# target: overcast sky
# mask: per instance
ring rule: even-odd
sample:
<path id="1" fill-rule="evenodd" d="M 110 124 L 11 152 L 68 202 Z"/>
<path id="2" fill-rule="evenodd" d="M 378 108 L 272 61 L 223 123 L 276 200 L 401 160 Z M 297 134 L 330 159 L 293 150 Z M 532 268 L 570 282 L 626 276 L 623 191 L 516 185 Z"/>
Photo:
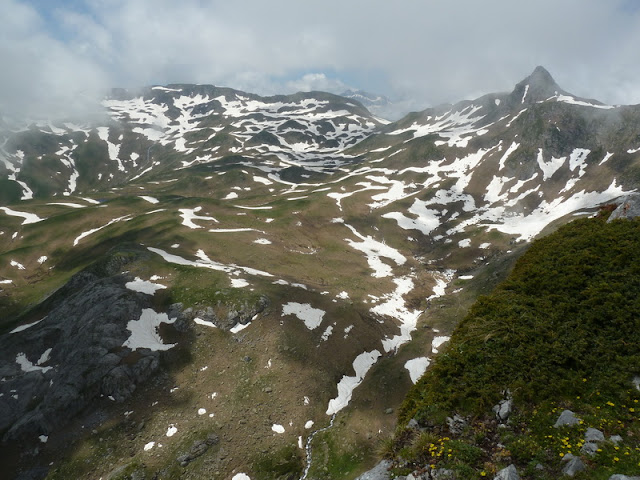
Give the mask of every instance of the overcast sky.
<path id="1" fill-rule="evenodd" d="M 386 95 L 415 110 L 497 91 L 508 91 L 538 65 L 544 65 L 566 91 L 608 103 L 640 104 L 640 0 L 397 0 L 351 0 L 312 2 L 304 0 L 21 0 L 0 0 L 0 110 L 11 113 L 46 111 L 51 113 L 78 107 L 110 87 L 176 83 L 210 83 L 260 94 L 290 93 L 301 90 L 325 90 L 338 93 L 349 87 Z"/>

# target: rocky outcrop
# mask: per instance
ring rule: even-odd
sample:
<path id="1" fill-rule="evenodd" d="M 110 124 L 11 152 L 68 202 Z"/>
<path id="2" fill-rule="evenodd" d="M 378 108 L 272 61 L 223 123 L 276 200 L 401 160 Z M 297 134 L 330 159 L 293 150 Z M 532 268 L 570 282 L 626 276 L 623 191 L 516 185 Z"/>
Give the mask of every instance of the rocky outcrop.
<path id="1" fill-rule="evenodd" d="M 634 194 L 636 195 L 630 195 L 623 199 L 616 209 L 612 212 L 607 222 L 610 222 L 616 219 L 632 219 L 640 216 L 640 195 Z"/>
<path id="2" fill-rule="evenodd" d="M 356 480 L 390 480 L 390 475 L 388 470 L 391 466 L 391 462 L 387 460 L 383 460 L 374 467 L 374 468 L 366 472 L 359 476 Z"/>
<path id="3" fill-rule="evenodd" d="M 46 316 L 28 328 L 21 327 L 0 337 L 0 430 L 4 441 L 26 438 L 36 440 L 39 435 L 47 435 L 82 411 L 93 400 L 102 397 L 121 402 L 131 395 L 136 387 L 159 368 L 160 351 L 148 348 L 130 348 L 124 345 L 132 332 L 127 328 L 130 321 L 140 319 L 144 309 L 151 309 L 151 296 L 126 289 L 127 276 L 113 271 L 120 271 L 120 265 L 111 265 L 107 262 L 106 266 L 77 274 L 63 287 L 46 301 Z"/>
<path id="4" fill-rule="evenodd" d="M 264 295 L 259 297 L 253 302 L 245 301 L 241 304 L 224 305 L 218 304 L 216 308 L 209 306 L 198 308 L 188 308 L 179 314 L 179 324 L 181 319 L 185 319 L 192 320 L 197 318 L 213 324 L 223 330 L 229 330 L 238 325 L 247 325 L 257 315 L 265 311 L 270 305 L 270 299 Z"/>

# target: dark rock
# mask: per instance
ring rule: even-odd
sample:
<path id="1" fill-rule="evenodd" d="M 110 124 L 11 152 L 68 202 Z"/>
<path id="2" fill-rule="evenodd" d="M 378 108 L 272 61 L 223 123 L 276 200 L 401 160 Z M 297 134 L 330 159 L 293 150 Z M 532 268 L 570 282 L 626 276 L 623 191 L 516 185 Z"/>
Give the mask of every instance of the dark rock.
<path id="1" fill-rule="evenodd" d="M 519 480 L 520 478 L 515 466 L 512 464 L 507 467 L 499 471 L 493 480 Z"/>
<path id="2" fill-rule="evenodd" d="M 199 440 L 194 442 L 188 453 L 178 456 L 176 460 L 180 465 L 184 467 L 197 458 L 201 456 L 212 446 L 218 443 L 219 439 L 217 435 L 213 434 L 209 434 L 205 440 Z"/>
<path id="3" fill-rule="evenodd" d="M 102 397 L 122 402 L 135 391 L 136 386 L 147 379 L 160 368 L 160 352 L 147 349 L 132 350 L 123 346 L 131 333 L 127 328 L 128 322 L 139 318 L 144 308 L 152 308 L 150 296 L 129 290 L 125 286 L 126 278 L 119 273 L 105 278 L 93 272 L 120 272 L 121 262 L 115 260 L 103 262 L 73 276 L 67 284 L 61 288 L 38 307 L 48 314 L 38 324 L 19 332 L 3 334 L 0 338 L 0 363 L 5 380 L 0 387 L 0 431 L 5 431 L 4 441 L 32 438 L 54 431 L 79 414 L 93 401 Z M 27 372 L 16 362 L 21 357 L 35 366 Z M 41 356 L 49 350 L 48 358 Z"/>

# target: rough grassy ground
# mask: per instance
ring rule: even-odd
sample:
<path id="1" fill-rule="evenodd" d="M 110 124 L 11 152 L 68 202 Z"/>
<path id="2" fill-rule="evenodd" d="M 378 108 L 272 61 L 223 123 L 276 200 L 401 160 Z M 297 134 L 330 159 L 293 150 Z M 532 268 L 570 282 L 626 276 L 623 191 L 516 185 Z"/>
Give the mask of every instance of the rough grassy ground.
<path id="1" fill-rule="evenodd" d="M 637 413 L 640 394 L 632 382 L 638 375 L 638 288 L 638 221 L 620 220 L 605 224 L 604 217 L 574 221 L 535 243 L 518 262 L 509 278 L 488 296 L 479 299 L 453 333 L 451 341 L 417 385 L 412 388 L 400 411 L 400 427 L 396 432 L 394 442 L 386 445 L 386 453 L 396 460 L 397 474 L 414 470 L 448 468 L 467 479 L 491 476 L 512 462 L 524 479 L 557 479 L 565 465 L 562 459 L 570 454 L 581 457 L 587 468 L 574 478 L 589 479 L 608 479 L 613 473 L 634 475 L 640 467 L 640 421 Z M 492 407 L 505 398 L 513 399 L 513 411 L 507 422 L 496 420 Z M 587 428 L 596 428 L 604 434 L 592 456 L 583 450 Z M 581 422 L 572 426 L 553 428 L 562 410 L 573 410 Z M 457 414 L 463 419 L 463 425 L 457 432 L 449 428 L 446 419 Z M 419 428 L 406 428 L 410 419 L 417 420 Z M 617 444 L 610 438 L 620 435 Z"/>

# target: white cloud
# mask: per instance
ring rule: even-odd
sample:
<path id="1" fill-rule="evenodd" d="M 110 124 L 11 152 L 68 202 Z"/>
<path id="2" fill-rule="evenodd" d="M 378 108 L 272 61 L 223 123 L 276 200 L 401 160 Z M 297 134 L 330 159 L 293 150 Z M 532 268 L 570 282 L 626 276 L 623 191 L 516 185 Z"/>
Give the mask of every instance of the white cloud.
<path id="1" fill-rule="evenodd" d="M 24 1 L 4 0 L 0 10 L 0 62 L 4 66 L 0 86 L 0 102 L 18 109 L 26 97 L 52 104 L 47 98 L 75 98 L 78 91 L 90 94 L 107 86 L 134 86 L 179 82 L 212 83 L 264 94 L 271 94 L 316 89 L 339 91 L 342 84 L 391 96 L 417 100 L 420 105 L 454 101 L 492 91 L 509 90 L 538 64 L 547 67 L 561 86 L 575 94 L 613 103 L 640 103 L 640 65 L 636 60 L 640 44 L 640 13 L 621 0 L 606 2 L 599 0 L 543 0 L 523 3 L 504 0 L 393 3 L 381 0 L 328 1 L 321 4 L 288 0 L 231 2 L 192 0 L 177 2 L 166 0 L 90 0 L 67 3 L 59 0 L 37 3 L 48 11 L 41 15 Z M 354 85 L 353 72 L 374 72 L 369 77 L 361 73 Z M 375 89 L 385 84 L 386 92 Z"/>

